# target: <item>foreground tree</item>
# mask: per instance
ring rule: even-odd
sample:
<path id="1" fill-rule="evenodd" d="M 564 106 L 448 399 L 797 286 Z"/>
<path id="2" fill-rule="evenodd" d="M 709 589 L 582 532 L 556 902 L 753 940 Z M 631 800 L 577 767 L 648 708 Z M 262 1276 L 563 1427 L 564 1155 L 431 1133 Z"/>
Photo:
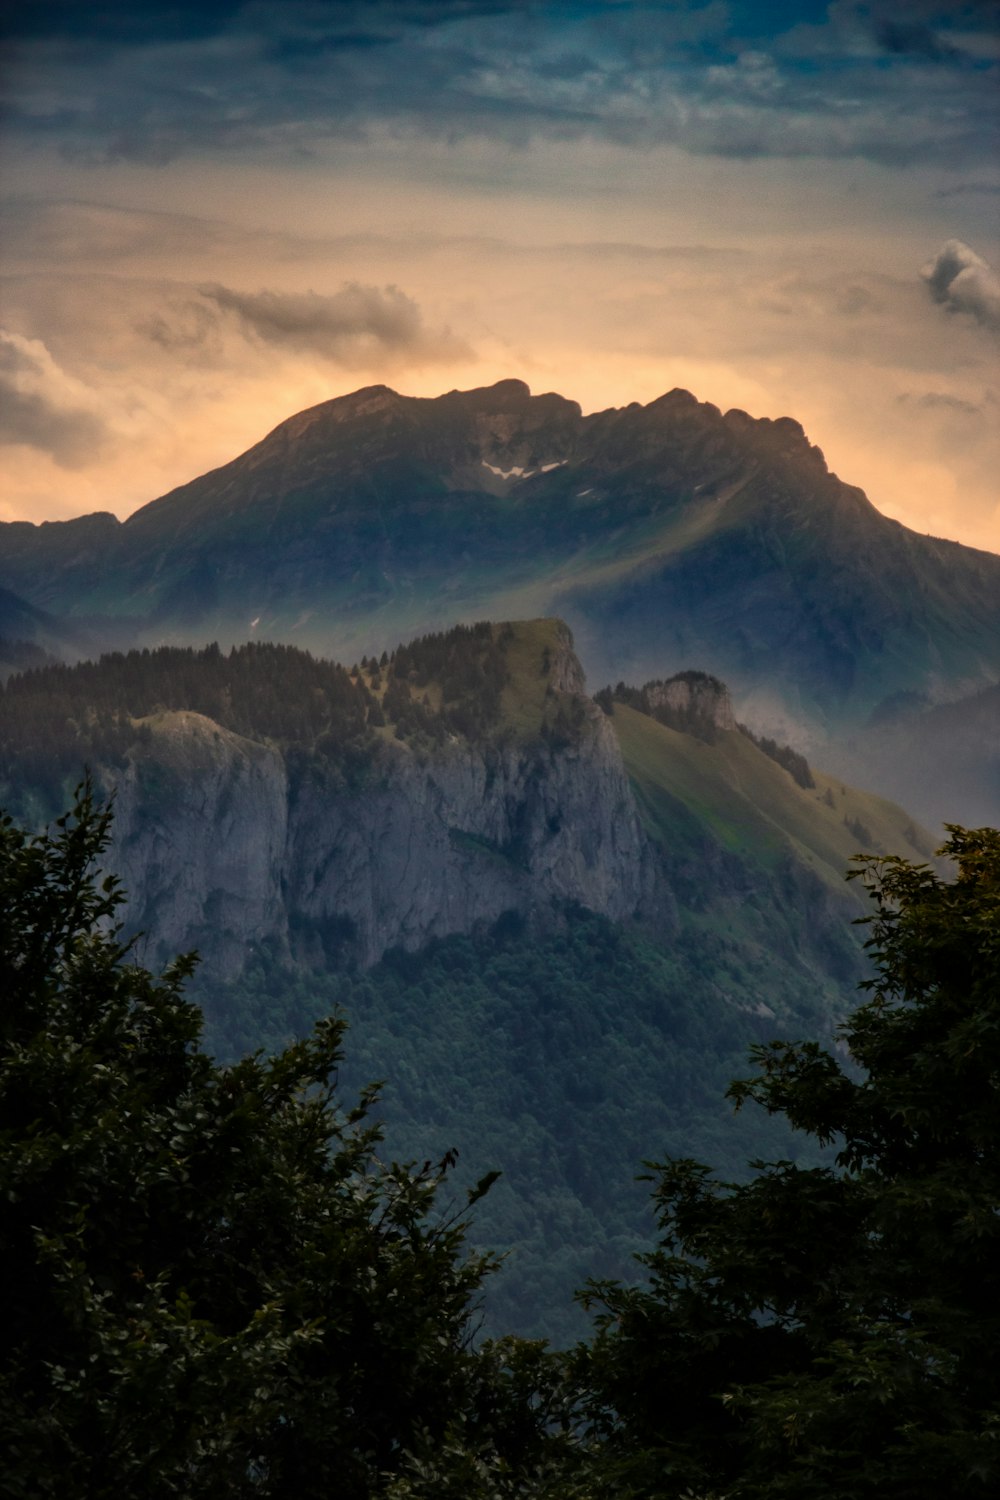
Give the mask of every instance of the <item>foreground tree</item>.
<path id="1" fill-rule="evenodd" d="M 747 1185 L 722 1184 L 692 1160 L 654 1167 L 661 1243 L 647 1258 L 650 1286 L 593 1285 L 586 1297 L 600 1308 L 597 1338 L 574 1357 L 594 1433 L 602 1442 L 599 1491 L 609 1496 L 843 1500 L 993 1495 L 1000 1487 L 1000 834 L 954 828 L 944 850 L 958 865 L 952 882 L 897 859 L 865 858 L 858 869 L 873 899 L 871 996 L 841 1030 L 853 1066 L 815 1045 L 775 1043 L 755 1050 L 761 1075 L 730 1089 L 737 1103 L 754 1099 L 837 1151 L 836 1165 L 806 1170 L 787 1162 L 757 1164 Z"/>
<path id="2" fill-rule="evenodd" d="M 211 1496 L 359 1497 L 432 1493 L 421 1479 L 433 1454 L 441 1474 L 480 1473 L 484 1495 L 514 1493 L 512 1476 L 548 1473 L 546 1411 L 526 1373 L 542 1358 L 531 1345 L 472 1352 L 469 1315 L 490 1260 L 465 1255 L 462 1225 L 433 1212 L 446 1164 L 414 1173 L 378 1160 L 378 1131 L 364 1120 L 372 1091 L 345 1117 L 332 1099 L 343 1025 L 333 1019 L 279 1055 L 221 1068 L 198 1049 L 201 1013 L 181 995 L 192 960 L 182 958 L 158 980 L 131 961 L 113 923 L 120 896 L 113 878 L 96 885 L 92 868 L 107 840 L 108 820 L 85 795 L 52 834 L 31 838 L 0 819 L 0 1404 L 1 1494 L 14 1497 Z"/>
<path id="3" fill-rule="evenodd" d="M 330 1497 L 346 1500 L 860 1500 L 994 1494 L 1000 1479 L 1000 834 L 952 829 L 953 882 L 894 858 L 860 862 L 872 899 L 873 994 L 844 1027 L 845 1063 L 811 1043 L 758 1048 L 759 1076 L 731 1087 L 837 1150 L 836 1166 L 762 1165 L 747 1185 L 722 1184 L 691 1160 L 656 1168 L 661 1235 L 646 1288 L 594 1285 L 586 1295 L 601 1308 L 595 1339 L 564 1360 L 517 1340 L 473 1350 L 469 1318 L 490 1259 L 465 1256 L 462 1225 L 434 1212 L 445 1163 L 415 1173 L 380 1161 L 367 1095 L 345 1116 L 333 1098 L 343 1025 L 331 1020 L 278 1056 L 220 1068 L 198 1048 L 201 1014 L 181 993 L 191 960 L 180 960 L 158 980 L 133 962 L 114 925 L 118 885 L 92 875 L 109 825 L 86 795 L 53 834 L 30 838 L 0 818 L 0 1024 L 0 1494 L 12 1497 Z"/>

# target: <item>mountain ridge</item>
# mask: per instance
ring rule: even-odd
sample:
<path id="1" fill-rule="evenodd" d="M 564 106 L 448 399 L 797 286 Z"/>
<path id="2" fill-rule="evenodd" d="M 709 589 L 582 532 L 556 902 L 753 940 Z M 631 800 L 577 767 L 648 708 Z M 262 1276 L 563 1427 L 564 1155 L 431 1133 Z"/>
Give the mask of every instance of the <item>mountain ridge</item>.
<path id="1" fill-rule="evenodd" d="M 325 932 L 343 959 L 370 966 L 394 946 L 410 948 L 494 921 L 511 910 L 533 919 L 568 903 L 669 936 L 675 924 L 670 862 L 702 859 L 720 871 L 730 858 L 745 889 L 794 864 L 800 885 L 846 912 L 852 901 L 841 880 L 857 833 L 883 849 L 928 854 L 931 841 L 904 813 L 815 772 L 797 776 L 738 729 L 725 685 L 701 672 L 589 698 L 568 628 L 557 620 L 456 628 L 346 669 L 287 647 L 259 646 L 191 653 L 172 648 L 34 672 L 1 690 L 3 794 L 38 822 L 55 815 L 85 759 L 116 802 L 114 859 L 133 897 L 130 919 L 160 956 L 205 945 L 221 976 L 237 975 L 255 942 L 326 961 Z"/>
<path id="2" fill-rule="evenodd" d="M 559 615 L 568 620 L 591 680 L 646 680 L 696 665 L 730 682 L 740 717 L 766 735 L 775 730 L 806 753 L 860 728 L 900 693 L 920 693 L 939 703 L 1000 680 L 1000 556 L 920 535 L 878 512 L 861 490 L 839 480 L 793 418 L 757 419 L 674 390 L 653 401 L 589 414 L 555 392 L 533 397 L 524 382 L 512 380 L 470 391 L 416 399 L 377 385 L 321 403 L 282 422 L 246 453 L 139 509 L 122 524 L 102 515 L 33 529 L 17 522 L 0 529 L 0 585 L 55 616 L 94 624 L 130 643 L 286 640 L 343 660 L 463 620 Z"/>

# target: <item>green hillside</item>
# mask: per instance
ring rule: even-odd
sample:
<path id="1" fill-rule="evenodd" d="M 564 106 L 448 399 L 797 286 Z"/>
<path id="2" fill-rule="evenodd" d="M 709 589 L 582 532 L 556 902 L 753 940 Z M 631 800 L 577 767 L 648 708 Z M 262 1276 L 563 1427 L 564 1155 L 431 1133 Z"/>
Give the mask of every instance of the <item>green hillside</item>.
<path id="1" fill-rule="evenodd" d="M 934 852 L 928 834 L 898 805 L 811 768 L 816 787 L 805 789 L 739 731 L 720 732 L 712 743 L 683 734 L 622 703 L 614 703 L 613 722 L 646 828 L 667 849 L 685 851 L 700 844 L 706 829 L 727 850 L 774 872 L 791 855 L 838 893 L 842 890 L 844 868 L 858 852 L 895 853 L 911 859 L 927 859 Z"/>

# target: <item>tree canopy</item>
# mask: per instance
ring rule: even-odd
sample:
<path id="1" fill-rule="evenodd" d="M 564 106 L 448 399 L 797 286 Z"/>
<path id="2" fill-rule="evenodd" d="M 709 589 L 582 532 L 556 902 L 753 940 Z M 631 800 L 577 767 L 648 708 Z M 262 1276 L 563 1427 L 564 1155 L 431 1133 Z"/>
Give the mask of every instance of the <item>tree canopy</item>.
<path id="1" fill-rule="evenodd" d="M 729 1089 L 737 1104 L 752 1098 L 836 1151 L 835 1163 L 807 1170 L 788 1162 L 756 1163 L 754 1179 L 742 1186 L 719 1182 L 694 1160 L 677 1160 L 653 1168 L 661 1242 L 646 1259 L 649 1286 L 592 1285 L 587 1296 L 600 1310 L 597 1338 L 576 1355 L 577 1378 L 585 1392 L 606 1495 L 824 1500 L 994 1494 L 1000 1479 L 1000 1061 L 1000 833 L 953 828 L 944 850 L 958 865 L 952 882 L 897 858 L 864 858 L 857 869 L 875 904 L 869 945 L 875 969 L 868 998 L 843 1027 L 837 1055 L 812 1043 L 757 1046 L 758 1075 Z"/>
<path id="2" fill-rule="evenodd" d="M 182 993 L 194 960 L 182 957 L 157 978 L 135 963 L 115 924 L 117 881 L 94 874 L 110 821 L 86 793 L 52 831 L 31 837 L 0 817 L 0 1296 L 0 1442 L 6 1455 L 0 1494 L 11 1497 L 327 1496 L 371 1500 L 884 1500 L 996 1493 L 1000 1470 L 1000 833 L 951 829 L 954 880 L 896 858 L 864 858 L 856 872 L 872 895 L 870 994 L 842 1029 L 837 1050 L 780 1041 L 754 1049 L 758 1075 L 730 1086 L 736 1105 L 752 1099 L 817 1140 L 832 1156 L 824 1166 L 755 1162 L 751 1181 L 727 1184 L 688 1158 L 651 1167 L 661 1241 L 644 1260 L 647 1284 L 591 1283 L 583 1298 L 598 1309 L 595 1335 L 565 1356 L 519 1340 L 475 1347 L 475 1305 L 492 1258 L 465 1251 L 463 1218 L 442 1211 L 438 1195 L 452 1157 L 414 1169 L 381 1160 L 371 1087 L 345 1112 L 335 1097 L 344 1023 L 324 1019 L 303 1042 L 223 1068 L 199 1048 L 201 1013 Z"/>
<path id="3" fill-rule="evenodd" d="M 0 1289 L 0 1442 L 6 1457 L 0 1493 L 15 1497 L 141 1495 L 360 1497 L 385 1494 L 407 1472 L 405 1494 L 420 1494 L 420 1455 L 479 1445 L 499 1459 L 510 1448 L 523 1464 L 545 1421 L 522 1399 L 503 1353 L 471 1349 L 477 1293 L 491 1259 L 464 1252 L 462 1222 L 434 1205 L 449 1160 L 415 1169 L 381 1162 L 378 1130 L 366 1120 L 373 1088 L 347 1113 L 334 1100 L 343 1022 L 323 1020 L 309 1038 L 277 1054 L 219 1068 L 198 1046 L 201 1012 L 181 994 L 193 960 L 182 957 L 158 979 L 133 962 L 113 923 L 120 895 L 113 877 L 96 882 L 92 868 L 107 840 L 108 820 L 86 794 L 53 831 L 33 838 L 0 820 L 0 1043 Z"/>

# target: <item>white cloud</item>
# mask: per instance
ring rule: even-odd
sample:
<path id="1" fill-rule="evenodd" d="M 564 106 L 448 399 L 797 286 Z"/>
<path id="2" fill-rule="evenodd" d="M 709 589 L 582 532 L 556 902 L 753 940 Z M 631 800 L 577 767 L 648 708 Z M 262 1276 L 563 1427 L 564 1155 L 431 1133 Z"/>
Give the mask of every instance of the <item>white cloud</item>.
<path id="1" fill-rule="evenodd" d="M 932 298 L 952 312 L 967 314 L 984 327 L 1000 330 L 1000 280 L 989 264 L 965 243 L 951 238 L 922 269 L 921 274 L 927 283 Z"/>

